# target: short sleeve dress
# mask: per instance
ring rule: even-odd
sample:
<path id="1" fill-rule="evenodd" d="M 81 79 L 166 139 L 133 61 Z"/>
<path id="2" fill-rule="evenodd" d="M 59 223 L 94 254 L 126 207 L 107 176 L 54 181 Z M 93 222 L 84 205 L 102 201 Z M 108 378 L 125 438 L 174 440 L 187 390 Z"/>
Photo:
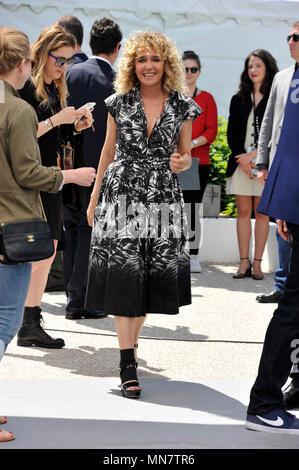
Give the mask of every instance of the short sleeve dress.
<path id="1" fill-rule="evenodd" d="M 147 133 L 147 122 L 138 88 L 132 88 L 126 95 L 114 94 L 105 100 L 108 110 L 115 120 L 117 127 L 117 138 L 115 159 L 108 167 L 104 176 L 95 213 L 90 252 L 88 282 L 85 307 L 89 310 L 101 310 L 108 314 L 120 316 L 138 317 L 150 313 L 178 314 L 180 306 L 191 304 L 190 270 L 187 226 L 184 214 L 182 193 L 176 174 L 170 170 L 169 159 L 175 148 L 184 121 L 191 118 L 196 119 L 202 112 L 200 107 L 188 96 L 175 92 L 171 93 L 149 137 Z"/>

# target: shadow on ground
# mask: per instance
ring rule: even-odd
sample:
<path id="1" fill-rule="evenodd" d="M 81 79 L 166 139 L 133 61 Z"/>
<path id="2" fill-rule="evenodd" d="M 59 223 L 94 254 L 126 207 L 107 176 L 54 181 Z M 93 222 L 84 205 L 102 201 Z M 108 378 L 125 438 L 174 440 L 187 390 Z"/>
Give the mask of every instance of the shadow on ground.
<path id="1" fill-rule="evenodd" d="M 55 381 L 52 381 L 53 392 L 47 401 L 47 413 L 53 412 L 53 417 L 21 417 L 16 414 L 9 417 L 9 428 L 14 430 L 17 440 L 7 443 L 1 443 L 1 448 L 9 449 L 52 449 L 92 449 L 135 448 L 152 449 L 156 448 L 239 449 L 256 448 L 287 449 L 298 448 L 298 438 L 294 436 L 285 436 L 247 431 L 244 426 L 246 407 L 239 401 L 206 385 L 196 383 L 161 380 L 145 380 L 142 398 L 132 401 L 125 399 L 112 388 L 107 398 L 108 381 L 78 382 L 67 385 L 73 391 L 65 408 L 72 411 L 75 417 L 79 416 L 83 417 L 88 401 L 89 409 L 94 411 L 93 419 L 73 419 L 69 416 L 64 418 L 63 402 L 59 404 L 57 410 L 57 397 L 61 397 L 60 381 L 55 388 Z M 84 395 L 84 402 L 78 400 L 76 408 L 72 402 L 74 393 Z M 24 389 L 25 400 L 33 385 L 25 384 Z M 42 387 L 49 389 L 49 381 L 45 381 Z M 14 397 L 14 402 L 18 400 L 20 406 L 21 395 Z M 192 410 L 192 414 L 185 412 L 182 408 Z M 54 418 L 60 412 L 61 419 Z M 46 393 L 39 389 L 37 383 L 37 392 Z"/>

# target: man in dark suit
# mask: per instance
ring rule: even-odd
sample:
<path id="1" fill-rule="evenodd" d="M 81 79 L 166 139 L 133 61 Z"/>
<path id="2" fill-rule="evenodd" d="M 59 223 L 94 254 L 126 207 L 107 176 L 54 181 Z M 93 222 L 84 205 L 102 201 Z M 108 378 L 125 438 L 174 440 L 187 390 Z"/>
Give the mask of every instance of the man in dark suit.
<path id="1" fill-rule="evenodd" d="M 278 233 L 286 241 L 291 243 L 289 268 L 283 292 L 278 301 L 278 307 L 275 311 L 267 329 L 257 377 L 251 391 L 246 424 L 248 429 L 274 433 L 299 434 L 299 419 L 285 410 L 294 407 L 294 402 L 298 399 L 297 388 L 293 388 L 286 401 L 283 396 L 282 388 L 286 381 L 293 365 L 298 364 L 299 324 L 299 211 L 298 200 L 299 196 L 298 169 L 298 130 L 299 108 L 299 20 L 293 26 L 287 38 L 291 55 L 296 63 L 289 69 L 279 72 L 274 79 L 260 134 L 259 147 L 266 148 L 266 152 L 262 152 L 257 160 L 259 171 L 258 177 L 266 182 L 258 209 L 262 213 L 277 219 Z M 267 161 L 263 161 L 262 155 L 267 155 L 270 151 L 274 156 L 269 173 L 267 169 Z"/>
<path id="2" fill-rule="evenodd" d="M 118 56 L 122 34 L 118 25 L 110 19 L 103 18 L 94 22 L 90 34 L 90 45 L 93 55 L 87 61 L 73 66 L 67 70 L 67 83 L 70 96 L 68 104 L 77 108 L 89 102 L 96 102 L 93 112 L 94 121 L 92 130 L 84 135 L 83 150 L 78 166 L 92 166 L 97 169 L 102 148 L 105 140 L 106 132 L 107 111 L 104 100 L 114 92 L 113 87 L 114 73 L 112 66 Z M 91 234 L 91 229 L 88 224 L 86 216 L 86 210 L 88 206 L 91 191 L 81 191 L 82 206 L 80 211 L 75 211 L 65 207 L 64 212 L 64 223 L 67 248 L 63 253 L 64 276 L 67 297 L 66 314 L 66 319 L 91 318 L 100 318 L 105 315 L 100 312 L 87 312 L 84 307 L 87 279 L 89 251 Z"/>
<path id="3" fill-rule="evenodd" d="M 81 50 L 83 39 L 83 26 L 81 22 L 77 17 L 70 15 L 64 15 L 57 20 L 56 24 L 62 27 L 67 31 L 74 35 L 76 40 L 76 48 L 72 57 L 76 60 L 76 63 L 80 63 L 86 61 L 89 57 Z"/>

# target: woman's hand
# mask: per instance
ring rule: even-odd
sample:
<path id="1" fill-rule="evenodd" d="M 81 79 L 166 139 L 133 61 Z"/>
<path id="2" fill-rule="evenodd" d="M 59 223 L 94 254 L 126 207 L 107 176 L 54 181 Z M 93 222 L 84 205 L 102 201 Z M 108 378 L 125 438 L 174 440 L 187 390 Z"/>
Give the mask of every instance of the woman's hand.
<path id="1" fill-rule="evenodd" d="M 240 154 L 236 156 L 235 157 L 235 158 L 237 162 L 240 166 L 242 169 L 248 165 L 249 165 L 253 157 L 252 157 L 250 153 L 242 153 L 244 154 Z"/>
<path id="2" fill-rule="evenodd" d="M 176 152 L 170 155 L 170 169 L 175 173 L 179 173 L 189 168 L 190 168 L 192 160 L 190 155 L 186 153 L 187 154 L 182 155 Z"/>
<path id="3" fill-rule="evenodd" d="M 74 124 L 76 131 L 81 131 L 90 127 L 91 127 L 93 122 L 94 122 L 93 117 L 91 111 L 87 110 L 85 110 L 85 114 L 84 114 L 83 118 L 82 118 L 74 123 Z"/>
<path id="4" fill-rule="evenodd" d="M 96 175 L 95 169 L 92 167 L 81 167 L 81 168 L 69 170 L 62 170 L 62 172 L 64 176 L 64 183 L 66 184 L 70 183 L 74 183 L 78 185 L 87 187 L 91 186 L 95 179 Z"/>
<path id="5" fill-rule="evenodd" d="M 268 170 L 260 170 L 259 172 L 258 170 L 257 177 L 258 181 L 264 186 L 267 178 L 268 172 Z"/>
<path id="6" fill-rule="evenodd" d="M 55 126 L 63 124 L 72 124 L 76 121 L 80 119 L 87 113 L 87 109 L 77 109 L 77 110 L 73 107 L 65 107 L 58 113 L 51 117 L 51 120 Z"/>
<path id="7" fill-rule="evenodd" d="M 289 242 L 290 242 L 290 234 L 288 230 L 286 222 L 282 220 L 278 219 L 277 220 L 277 226 L 279 235 L 285 240 Z"/>
<path id="8" fill-rule="evenodd" d="M 250 163 L 245 166 L 241 167 L 241 170 L 248 175 L 250 179 L 254 179 L 254 174 L 253 176 L 252 169 L 253 167 Z"/>
<path id="9" fill-rule="evenodd" d="M 96 206 L 96 203 L 91 200 L 88 206 L 86 214 L 87 214 L 87 219 L 89 226 L 93 227 L 93 223 Z"/>

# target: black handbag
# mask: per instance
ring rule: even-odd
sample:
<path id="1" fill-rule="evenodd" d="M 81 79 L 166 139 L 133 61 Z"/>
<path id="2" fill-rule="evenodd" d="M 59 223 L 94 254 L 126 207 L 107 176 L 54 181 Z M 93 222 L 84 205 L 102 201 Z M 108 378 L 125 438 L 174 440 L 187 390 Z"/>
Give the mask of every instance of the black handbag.
<path id="1" fill-rule="evenodd" d="M 46 259 L 52 256 L 54 252 L 54 246 L 52 233 L 49 224 L 47 223 L 45 213 L 40 199 L 43 215 L 45 220 L 38 219 L 15 222 L 3 223 L 0 226 L 0 243 L 2 255 L 5 259 L 1 263 L 8 264 L 27 263 Z"/>

